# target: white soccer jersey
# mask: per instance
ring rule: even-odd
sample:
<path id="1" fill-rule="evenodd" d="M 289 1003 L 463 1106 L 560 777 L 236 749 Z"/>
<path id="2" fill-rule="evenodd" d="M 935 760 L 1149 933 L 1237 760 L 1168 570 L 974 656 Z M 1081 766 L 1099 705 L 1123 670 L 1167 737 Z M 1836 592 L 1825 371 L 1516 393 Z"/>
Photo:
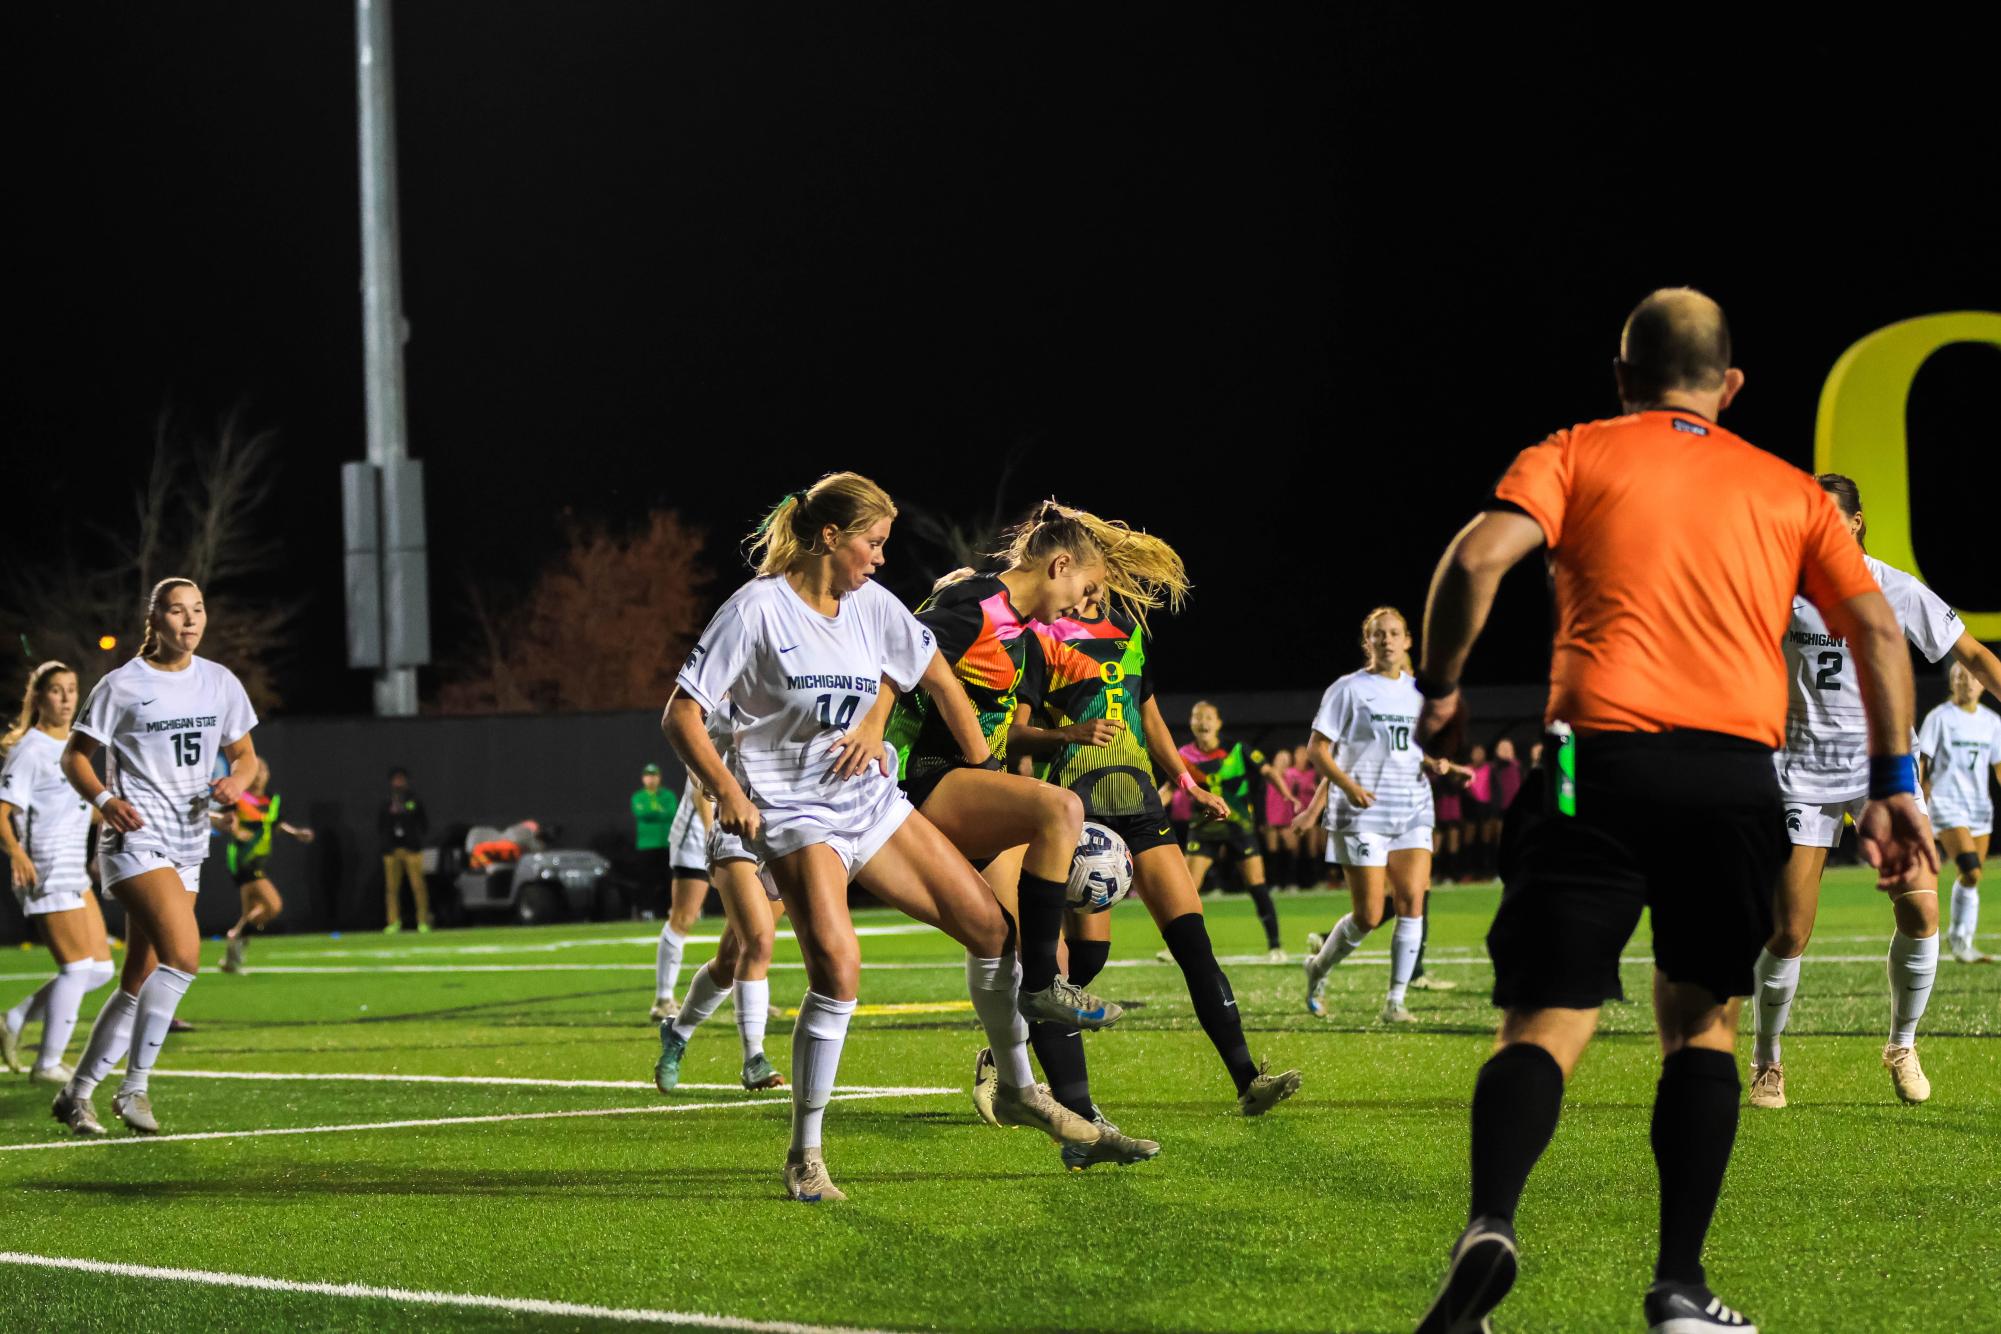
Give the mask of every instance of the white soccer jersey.
<path id="1" fill-rule="evenodd" d="M 703 791 L 699 778 L 690 770 L 685 780 L 680 802 L 670 828 L 669 841 L 673 866 L 697 870 L 705 869 L 710 863 L 709 850 L 710 829 L 702 820 L 701 806 Z M 705 727 L 711 743 L 727 765 L 731 753 L 734 727 L 728 703 L 724 701 L 722 707 L 706 712 Z"/>
<path id="2" fill-rule="evenodd" d="M 1359 810 L 1331 784 L 1323 823 L 1329 831 L 1396 834 L 1433 824 L 1431 788 L 1422 771 L 1422 752 L 1414 737 L 1422 702 L 1411 673 L 1393 679 L 1361 669 L 1339 679 L 1325 691 L 1311 728 L 1334 744 L 1334 761 L 1355 782 L 1375 795 L 1374 805 Z"/>
<path id="3" fill-rule="evenodd" d="M 7 754 L 0 776 L 0 801 L 14 808 L 15 836 L 35 864 L 37 875 L 34 897 L 80 894 L 89 887 L 86 852 L 92 808 L 70 785 L 58 765 L 65 744 L 38 730 L 30 728 Z"/>
<path id="4" fill-rule="evenodd" d="M 164 671 L 136 657 L 100 679 L 73 727 L 106 747 L 108 787 L 138 810 L 145 827 L 129 835 L 106 833 L 105 850 L 112 853 L 157 851 L 179 867 L 204 861 L 210 844 L 210 769 L 222 747 L 244 738 L 258 721 L 240 682 L 225 666 L 196 656 L 183 671 Z"/>
<path id="5" fill-rule="evenodd" d="M 818 839 L 810 832 L 786 839 L 781 830 L 806 827 L 836 834 L 854 834 L 879 819 L 901 790 L 873 765 L 845 783 L 830 776 L 832 744 L 874 703 L 885 677 L 899 690 L 914 689 L 936 650 L 932 635 L 891 593 L 872 581 L 841 599 L 836 616 L 826 617 L 806 605 L 781 576 L 759 576 L 739 588 L 715 615 L 676 680 L 679 687 L 713 715 L 727 693 L 734 724 L 730 769 L 766 819 L 766 848 L 777 856 Z"/>
<path id="6" fill-rule="evenodd" d="M 1920 728 L 1915 750 L 1929 759 L 1933 826 L 1940 828 L 1993 826 L 1993 809 L 1988 776 L 2001 760 L 2001 715 L 1979 704 L 1970 713 L 1947 701 L 1928 713 Z"/>
<path id="7" fill-rule="evenodd" d="M 1805 598 L 1796 596 L 1784 645 L 1790 683 L 1785 747 L 1775 757 L 1781 790 L 1788 801 L 1810 803 L 1845 801 L 1868 793 L 1867 723 L 1849 647 L 1844 639 L 1831 635 L 1818 610 Z M 1865 555 L 1864 562 L 1879 584 L 1908 640 L 1934 664 L 1947 655 L 1964 630 L 1957 612 L 1914 577 Z"/>

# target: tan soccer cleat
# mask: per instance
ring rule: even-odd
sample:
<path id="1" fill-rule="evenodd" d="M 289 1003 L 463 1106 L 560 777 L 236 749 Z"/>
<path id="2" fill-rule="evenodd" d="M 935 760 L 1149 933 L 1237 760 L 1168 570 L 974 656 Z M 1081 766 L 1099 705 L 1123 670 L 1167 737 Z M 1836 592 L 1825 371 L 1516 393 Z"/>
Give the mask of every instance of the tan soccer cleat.
<path id="1" fill-rule="evenodd" d="M 1898 1097 L 1907 1104 L 1924 1103 L 1931 1095 L 1931 1085 L 1921 1067 L 1914 1047 L 1885 1046 L 1882 1063 L 1890 1071 L 1893 1087 Z"/>
<path id="2" fill-rule="evenodd" d="M 798 1156 L 788 1155 L 784 1175 L 788 1195 L 791 1199 L 805 1203 L 840 1202 L 848 1198 L 831 1182 L 820 1147 L 803 1150 Z"/>
<path id="3" fill-rule="evenodd" d="M 1263 1115 L 1278 1103 L 1291 1097 L 1301 1085 L 1304 1076 L 1297 1070 L 1288 1070 L 1275 1075 L 1268 1072 L 1267 1065 L 1261 1064 L 1257 1075 L 1239 1096 L 1238 1100 L 1241 1113 L 1248 1118 Z"/>
<path id="4" fill-rule="evenodd" d="M 160 1129 L 159 1124 L 153 1113 L 147 1093 L 142 1091 L 125 1092 L 121 1090 L 113 1099 L 113 1111 L 130 1129 L 139 1134 L 158 1134 Z"/>
<path id="5" fill-rule="evenodd" d="M 1773 1062 L 1762 1066 L 1754 1064 L 1748 1101 L 1751 1107 L 1770 1109 L 1784 1109 L 1787 1105 L 1783 1067 L 1781 1063 Z"/>
<path id="6" fill-rule="evenodd" d="M 1005 1126 L 1024 1126 L 1040 1130 L 1058 1144 L 1091 1144 L 1100 1137 L 1100 1128 L 1055 1101 L 1046 1088 L 1038 1085 L 1020 1089 L 997 1083 L 992 1106 L 996 1123 Z"/>
<path id="7" fill-rule="evenodd" d="M 677 1018 L 679 1011 L 679 1002 L 672 995 L 657 998 L 649 1013 L 649 1020 L 656 1024 Z"/>
<path id="8" fill-rule="evenodd" d="M 983 1046 L 976 1055 L 975 1074 L 972 1092 L 972 1101 L 976 1112 L 984 1123 L 999 1128 L 1002 1123 L 998 1120 L 994 1110 L 994 1102 L 998 1081 L 997 1068 L 989 1048 Z"/>
<path id="9" fill-rule="evenodd" d="M 7 1026 L 4 1018 L 0 1018 L 0 1068 L 10 1072 L 17 1072 L 24 1068 L 19 1062 L 19 1034 Z"/>

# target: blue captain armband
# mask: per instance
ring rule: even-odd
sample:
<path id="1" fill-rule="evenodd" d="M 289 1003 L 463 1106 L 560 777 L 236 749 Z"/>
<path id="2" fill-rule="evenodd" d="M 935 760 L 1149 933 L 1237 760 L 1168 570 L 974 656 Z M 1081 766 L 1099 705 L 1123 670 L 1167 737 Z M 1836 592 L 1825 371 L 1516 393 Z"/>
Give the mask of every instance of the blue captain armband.
<path id="1" fill-rule="evenodd" d="M 1916 793 L 1918 789 L 1916 760 L 1913 755 L 1870 756 L 1869 800 L 1878 800 L 1904 793 Z"/>

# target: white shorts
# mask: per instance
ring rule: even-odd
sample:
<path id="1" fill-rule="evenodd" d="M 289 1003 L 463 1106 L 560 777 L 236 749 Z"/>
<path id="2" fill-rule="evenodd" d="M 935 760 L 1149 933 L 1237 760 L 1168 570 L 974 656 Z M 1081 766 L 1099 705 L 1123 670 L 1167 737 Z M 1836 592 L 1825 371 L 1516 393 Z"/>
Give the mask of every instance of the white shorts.
<path id="1" fill-rule="evenodd" d="M 162 850 L 141 848 L 117 852 L 100 852 L 98 858 L 102 882 L 108 888 L 149 871 L 170 868 L 178 873 L 188 893 L 196 893 L 199 889 L 201 862 L 177 865 Z"/>
<path id="2" fill-rule="evenodd" d="M 816 844 L 826 844 L 840 856 L 850 879 L 885 845 L 915 809 L 893 780 L 881 780 L 879 799 L 844 819 L 842 827 L 831 826 L 819 812 L 795 811 L 775 807 L 763 810 L 763 825 L 757 841 L 761 861 L 768 862 Z"/>
<path id="3" fill-rule="evenodd" d="M 670 828 L 669 842 L 671 867 L 700 873 L 708 864 L 706 848 L 708 830 L 704 826 L 694 802 L 687 802 L 679 809 Z"/>
<path id="4" fill-rule="evenodd" d="M 1932 822 L 1935 830 L 1958 828 L 1966 829 L 1973 837 L 1989 836 L 1992 832 L 1993 812 L 1991 808 L 1985 812 L 1970 812 L 1958 807 L 1937 806 L 1932 813 Z"/>
<path id="5" fill-rule="evenodd" d="M 1793 845 L 1832 849 L 1839 843 L 1844 819 L 1858 820 L 1867 804 L 1867 795 L 1839 801 L 1821 802 L 1796 798 L 1789 795 L 1784 797 L 1787 836 Z M 1920 811 L 1927 810 L 1921 793 L 1915 795 Z"/>
<path id="6" fill-rule="evenodd" d="M 719 823 L 711 827 L 704 863 L 712 873 L 725 862 L 746 861 L 752 863 L 770 901 L 779 903 L 781 896 L 774 879 L 754 852 L 750 851 L 739 837 L 724 830 Z"/>
<path id="7" fill-rule="evenodd" d="M 1432 828 L 1429 824 L 1408 827 L 1400 833 L 1393 834 L 1369 831 L 1329 830 L 1325 858 L 1327 862 L 1344 866 L 1365 867 L 1386 867 L 1389 853 L 1410 850 L 1431 851 L 1433 847 Z"/>
<path id="8" fill-rule="evenodd" d="M 15 893 L 23 914 L 27 916 L 47 915 L 83 909 L 85 905 L 84 892 L 78 889 L 59 889 L 52 892 L 41 892 L 38 886 L 31 889 L 16 887 Z"/>

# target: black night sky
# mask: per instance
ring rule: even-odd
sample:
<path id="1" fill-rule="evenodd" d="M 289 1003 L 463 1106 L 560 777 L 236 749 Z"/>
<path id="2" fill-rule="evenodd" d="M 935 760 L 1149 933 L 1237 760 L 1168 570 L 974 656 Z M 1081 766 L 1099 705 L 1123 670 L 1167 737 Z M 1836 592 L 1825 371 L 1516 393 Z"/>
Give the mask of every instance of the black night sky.
<path id="1" fill-rule="evenodd" d="M 1559 426 L 1614 412 L 1609 365 L 1623 313 L 1652 286 L 1687 282 L 1728 308 L 1750 384 L 1728 425 L 1806 466 L 1821 381 L 1856 338 L 1910 315 L 2001 304 L 1991 45 L 1918 16 L 1893 40 L 1876 30 L 1750 33 L 1721 18 L 1647 32 L 1609 28 L 1602 14 L 1536 27 L 1513 9 L 1482 21 L 1414 6 L 1281 7 L 767 6 L 404 0 L 396 19 L 412 451 L 427 462 L 436 637 L 447 650 L 466 632 L 457 594 L 468 574 L 525 585 L 556 544 L 562 513 L 623 523 L 665 505 L 710 528 L 726 593 L 736 537 L 764 505 L 829 468 L 853 467 L 935 510 L 984 513 L 1008 452 L 1022 451 L 1008 499 L 1053 494 L 1161 533 L 1183 550 L 1198 586 L 1190 612 L 1163 635 L 1175 689 L 1311 688 L 1354 665 L 1359 617 L 1382 601 L 1418 612 L 1433 561 L 1515 450 Z M 291 712 L 366 709 L 367 678 L 342 666 L 337 466 L 363 445 L 352 7 L 258 2 L 45 7 L 16 16 L 17 184 L 8 550 L 24 550 L 89 515 L 115 525 L 162 408 L 201 423 L 239 402 L 285 440 L 285 496 L 261 521 L 288 541 L 281 580 L 314 614 L 282 677 Z M 1940 592 L 1965 606 L 1997 608 L 1994 396 L 2001 358 L 1969 350 L 1927 368 L 1912 402 L 1921 557 Z M 1547 630 L 1536 574 L 1517 574 L 1470 680 L 1526 681 L 1542 672 Z M 906 589 L 940 567 L 917 543 L 891 544 L 892 584 Z"/>

